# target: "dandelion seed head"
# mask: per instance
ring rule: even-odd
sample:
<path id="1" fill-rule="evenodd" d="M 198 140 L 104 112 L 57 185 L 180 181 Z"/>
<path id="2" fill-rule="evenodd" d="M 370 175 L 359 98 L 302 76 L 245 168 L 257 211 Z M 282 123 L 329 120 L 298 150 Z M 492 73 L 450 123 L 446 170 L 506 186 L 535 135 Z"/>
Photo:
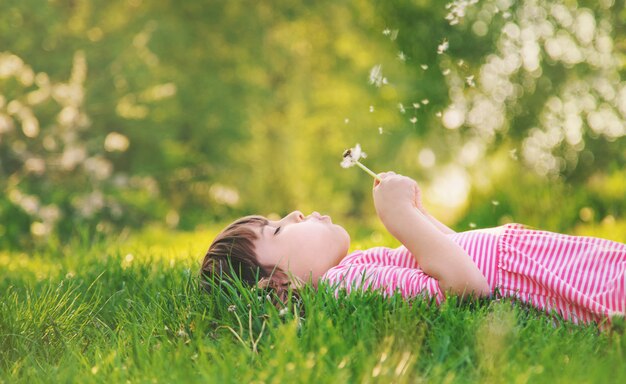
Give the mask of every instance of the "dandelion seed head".
<path id="1" fill-rule="evenodd" d="M 397 56 L 397 58 L 401 61 L 406 61 L 406 54 L 405 56 L 404 52 L 400 51 Z"/>
<path id="2" fill-rule="evenodd" d="M 449 68 L 447 68 L 443 70 L 442 73 L 445 76 L 449 75 L 451 71 Z"/>
<path id="3" fill-rule="evenodd" d="M 229 305 L 227 310 L 229 311 L 227 312 L 235 312 L 236 308 L 236 306 L 234 305 Z"/>
<path id="4" fill-rule="evenodd" d="M 353 148 L 346 149 L 343 153 L 343 159 L 340 165 L 344 168 L 348 168 L 353 166 L 362 158 L 366 158 L 367 154 L 362 151 L 360 144 L 357 143 Z"/>
<path id="5" fill-rule="evenodd" d="M 477 225 L 475 224 L 477 223 L 471 222 L 469 224 L 470 229 L 471 228 L 476 228 Z"/>
<path id="6" fill-rule="evenodd" d="M 409 119 L 412 124 L 415 124 L 417 121 L 417 117 L 413 116 L 413 117 Z"/>
<path id="7" fill-rule="evenodd" d="M 418 103 L 413 103 L 412 105 L 414 109 L 418 109 L 422 106 Z"/>
<path id="8" fill-rule="evenodd" d="M 424 99 L 420 102 L 424 105 L 430 104 L 429 103 L 429 99 Z"/>
<path id="9" fill-rule="evenodd" d="M 497 206 L 500 204 L 499 201 L 496 200 L 492 200 L 491 203 L 492 205 Z"/>
<path id="10" fill-rule="evenodd" d="M 426 64 L 422 64 L 421 66 L 420 64 L 421 69 L 426 70 L 430 67 Z"/>

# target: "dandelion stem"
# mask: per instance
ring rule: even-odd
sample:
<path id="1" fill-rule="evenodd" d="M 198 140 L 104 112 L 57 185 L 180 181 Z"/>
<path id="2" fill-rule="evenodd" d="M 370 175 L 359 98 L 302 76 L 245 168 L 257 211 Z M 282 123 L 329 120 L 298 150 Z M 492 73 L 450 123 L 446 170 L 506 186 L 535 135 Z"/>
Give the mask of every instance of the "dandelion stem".
<path id="1" fill-rule="evenodd" d="M 356 159 L 355 164 L 358 166 L 375 179 L 379 181 L 379 182 L 381 181 L 379 177 L 372 171 L 357 160 Z"/>

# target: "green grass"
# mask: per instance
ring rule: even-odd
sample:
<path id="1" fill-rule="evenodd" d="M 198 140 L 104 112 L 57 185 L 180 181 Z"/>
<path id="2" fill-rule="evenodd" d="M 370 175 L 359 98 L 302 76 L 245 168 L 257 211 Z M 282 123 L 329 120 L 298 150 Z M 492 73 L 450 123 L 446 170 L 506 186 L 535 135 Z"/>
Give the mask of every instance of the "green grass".
<path id="1" fill-rule="evenodd" d="M 65 382 L 201 382 L 205 383 L 282 382 L 497 382 L 626 382 L 626 341 L 621 332 L 602 333 L 592 326 L 578 326 L 552 318 L 509 301 L 460 303 L 452 297 L 440 308 L 418 299 L 409 303 L 397 297 L 386 299 L 371 293 L 336 298 L 327 290 L 306 290 L 282 313 L 262 293 L 238 287 L 236 282 L 225 287 L 224 293 L 211 298 L 197 289 L 196 274 L 200 257 L 213 233 L 173 234 L 150 230 L 125 242 L 69 245 L 32 254 L 0 253 L 0 381 L 8 383 Z"/>

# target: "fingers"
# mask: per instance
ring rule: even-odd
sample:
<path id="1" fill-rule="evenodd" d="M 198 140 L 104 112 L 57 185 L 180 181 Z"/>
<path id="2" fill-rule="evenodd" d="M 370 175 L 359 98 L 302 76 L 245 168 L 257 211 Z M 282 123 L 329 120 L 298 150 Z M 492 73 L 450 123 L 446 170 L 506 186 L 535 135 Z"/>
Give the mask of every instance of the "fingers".
<path id="1" fill-rule="evenodd" d="M 384 172 L 377 174 L 378 177 L 379 178 L 374 180 L 374 187 L 378 186 L 380 183 L 380 181 L 390 176 L 395 175 L 395 172 L 389 171 L 388 172 Z"/>

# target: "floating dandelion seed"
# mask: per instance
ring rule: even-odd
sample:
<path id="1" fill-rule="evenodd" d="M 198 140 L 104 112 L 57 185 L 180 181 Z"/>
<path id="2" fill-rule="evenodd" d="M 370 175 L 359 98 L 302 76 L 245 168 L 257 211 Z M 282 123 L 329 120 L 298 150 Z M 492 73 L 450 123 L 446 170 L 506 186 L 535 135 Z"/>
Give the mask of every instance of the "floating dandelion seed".
<path id="1" fill-rule="evenodd" d="M 370 71 L 369 76 L 369 83 L 379 87 L 384 83 L 386 84 L 386 79 L 383 77 L 382 72 L 382 65 L 378 64 L 373 67 Z"/>
<path id="2" fill-rule="evenodd" d="M 418 109 L 422 106 L 418 103 L 413 103 L 412 105 L 414 109 Z"/>
<path id="3" fill-rule="evenodd" d="M 466 83 L 471 87 L 475 87 L 474 75 L 469 75 L 471 76 L 466 77 Z"/>
<path id="4" fill-rule="evenodd" d="M 420 65 L 421 69 L 426 70 L 430 67 L 429 66 L 425 64 L 421 64 L 423 65 Z"/>
<path id="5" fill-rule="evenodd" d="M 451 71 L 449 68 L 447 68 L 443 70 L 442 73 L 445 76 L 449 75 Z"/>
<path id="6" fill-rule="evenodd" d="M 429 104 L 429 99 L 424 99 L 420 102 L 425 105 Z"/>
<path id="7" fill-rule="evenodd" d="M 362 152 L 360 145 L 357 142 L 356 147 L 345 150 L 343 154 L 343 159 L 340 165 L 344 168 L 349 168 L 355 165 L 359 167 L 371 176 L 380 181 L 379 177 L 373 172 L 368 168 L 358 161 L 359 159 L 367 157 L 366 153 Z"/>
<path id="8" fill-rule="evenodd" d="M 388 28 L 385 28 L 382 32 L 383 35 L 388 36 L 389 36 L 390 40 L 394 40 L 397 38 L 399 30 L 397 29 L 392 30 Z"/>
<path id="9" fill-rule="evenodd" d="M 374 106 L 372 105 L 370 105 L 369 110 L 369 112 L 374 112 Z"/>
<path id="10" fill-rule="evenodd" d="M 438 54 L 442 54 L 447 51 L 449 47 L 449 43 L 447 39 L 444 39 L 441 44 L 439 44 L 437 48 L 437 52 Z"/>
<path id="11" fill-rule="evenodd" d="M 404 52 L 400 51 L 397 56 L 397 58 L 401 61 L 406 61 L 406 54 L 405 56 Z"/>
<path id="12" fill-rule="evenodd" d="M 398 103 L 398 108 L 401 114 L 402 113 L 404 114 L 406 112 L 405 108 L 402 103 Z"/>
<path id="13" fill-rule="evenodd" d="M 413 124 L 415 124 L 417 121 L 417 117 L 414 116 L 408 120 Z"/>
<path id="14" fill-rule="evenodd" d="M 463 19 L 466 13 L 466 9 L 468 6 L 476 4 L 479 0 L 456 0 L 446 5 L 446 9 L 448 9 L 448 14 L 444 17 L 449 23 L 451 25 L 455 25 L 459 24 L 460 20 Z"/>

